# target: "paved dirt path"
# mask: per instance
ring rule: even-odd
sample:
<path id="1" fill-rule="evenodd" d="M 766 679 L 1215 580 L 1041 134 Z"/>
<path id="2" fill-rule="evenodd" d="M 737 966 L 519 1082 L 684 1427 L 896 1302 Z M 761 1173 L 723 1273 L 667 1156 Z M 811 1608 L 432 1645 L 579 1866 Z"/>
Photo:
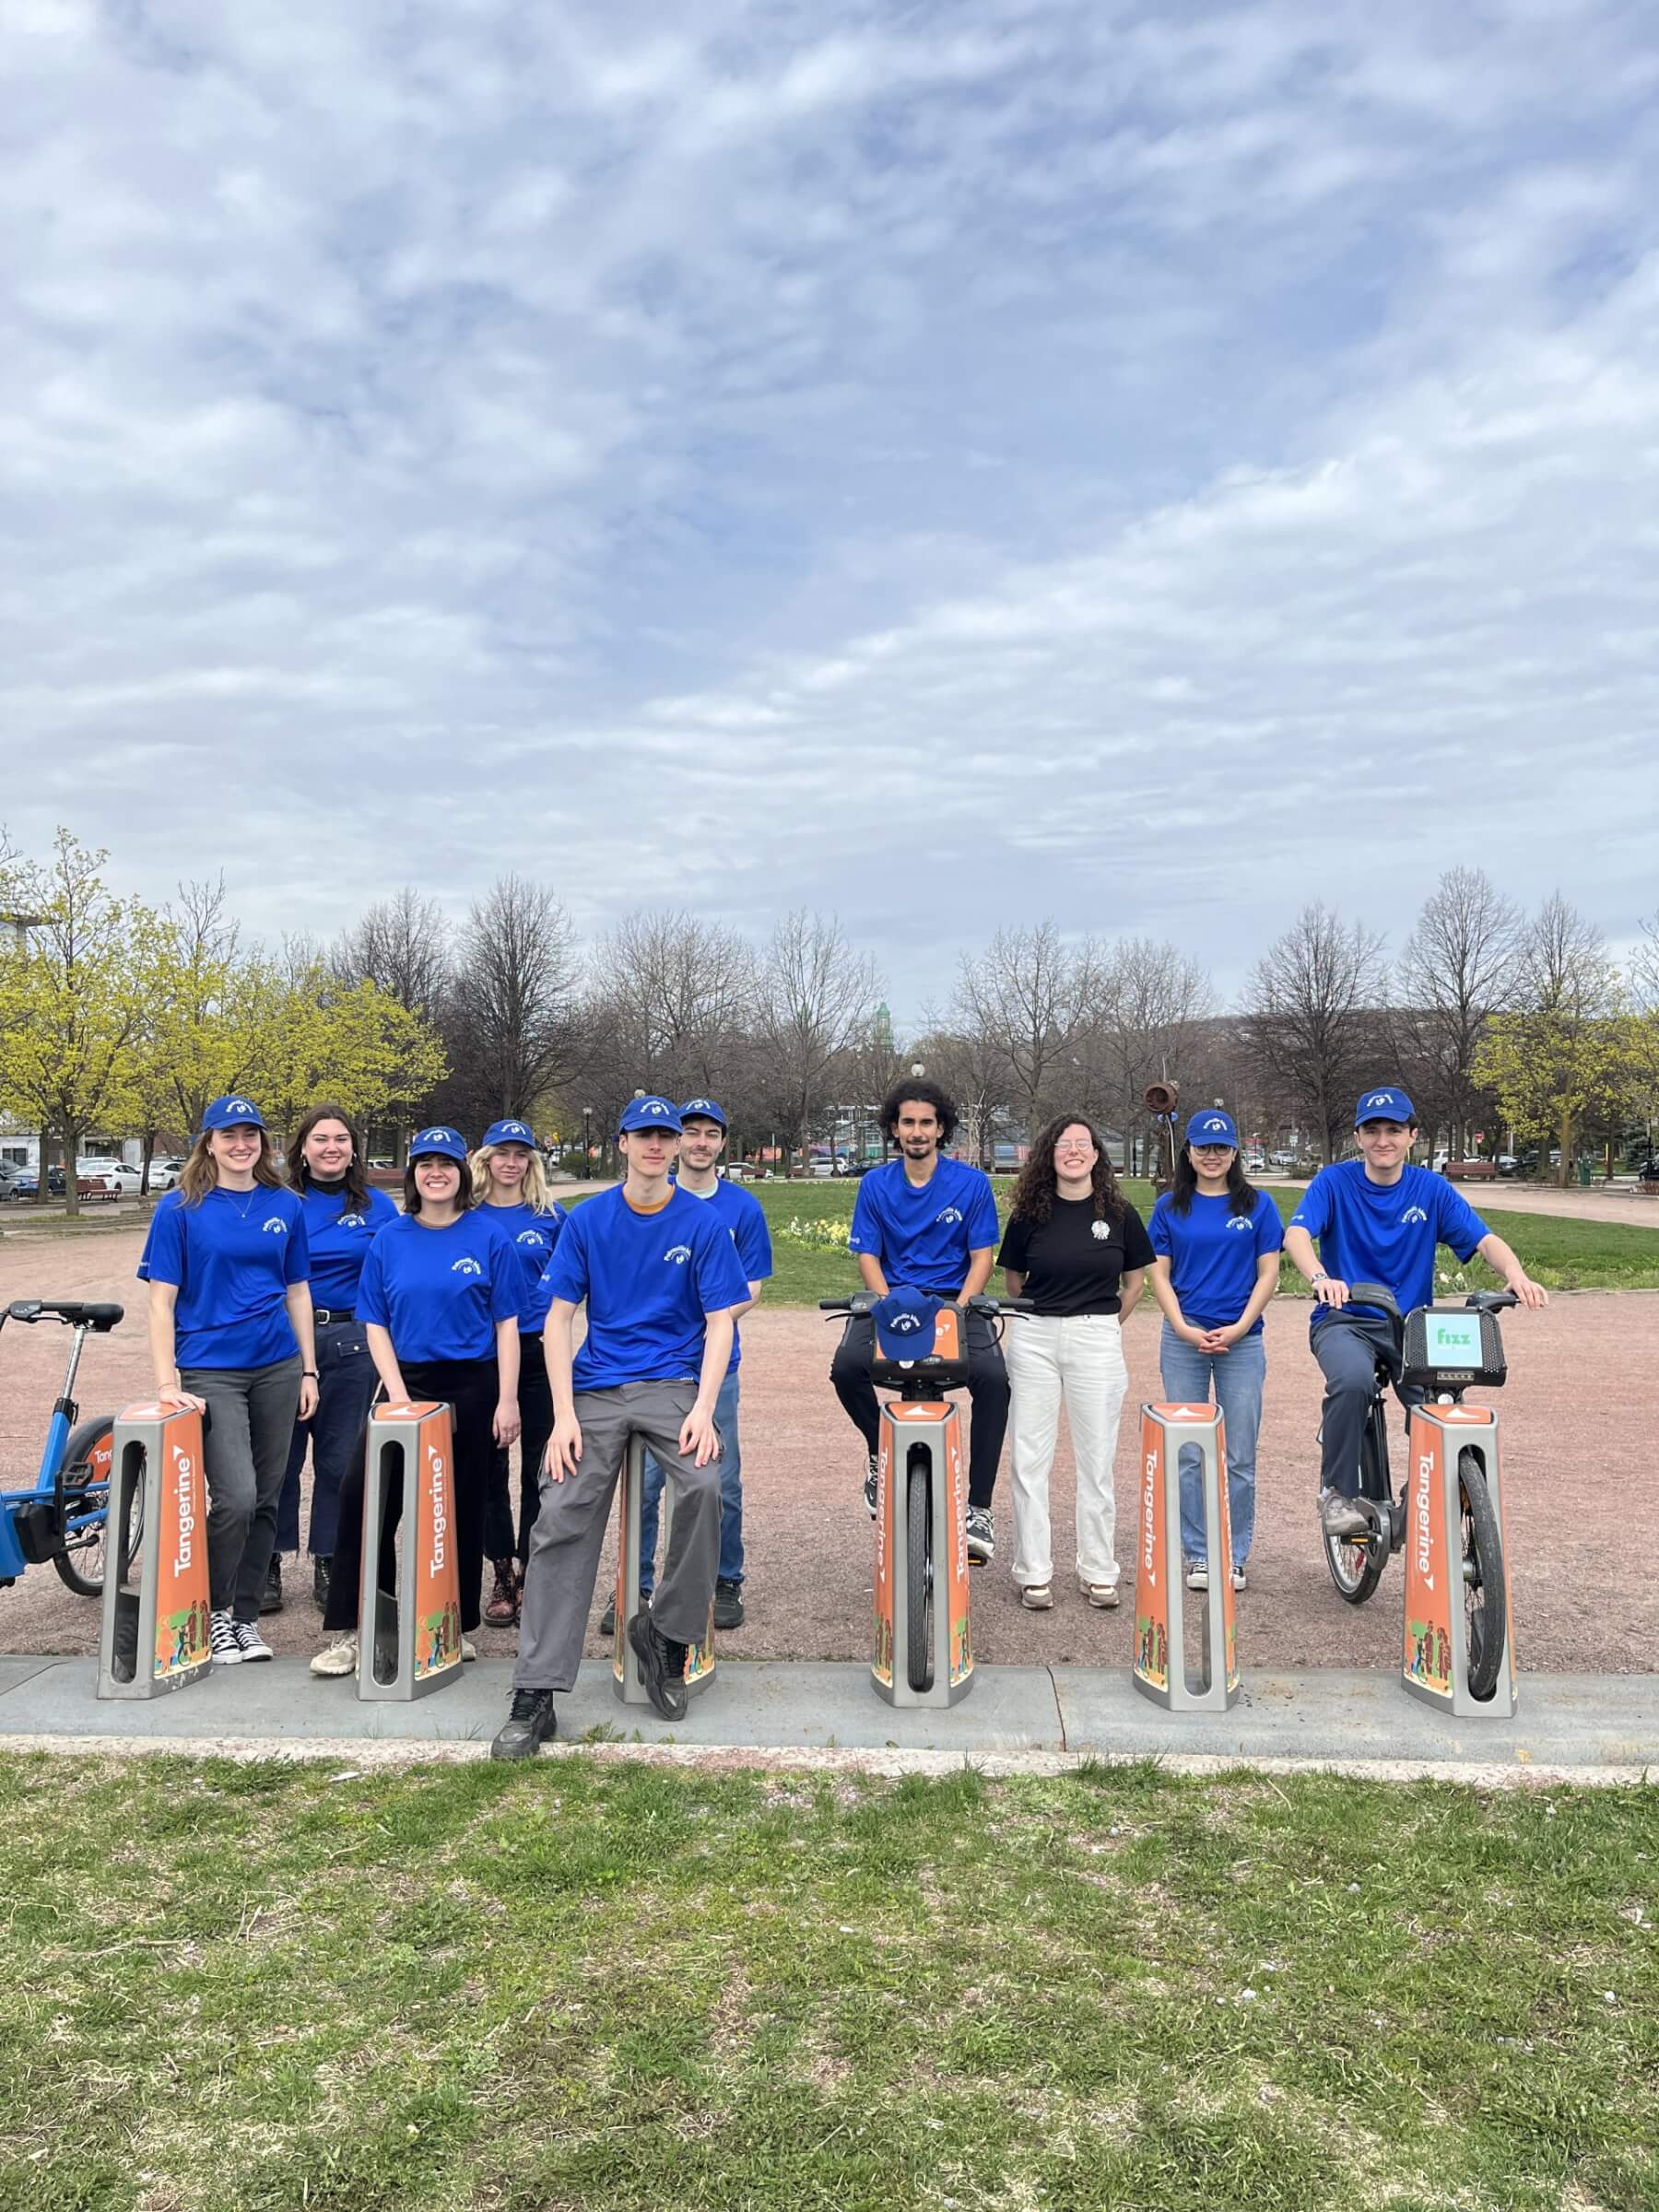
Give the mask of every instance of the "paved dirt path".
<path id="1" fill-rule="evenodd" d="M 1500 1395 L 1519 1663 L 1550 1671 L 1659 1672 L 1659 1603 L 1642 1540 L 1659 1481 L 1653 1375 L 1659 1369 L 1659 1293 L 1564 1295 L 1543 1316 L 1508 1318 L 1509 1386 Z M 869 1644 L 871 1532 L 859 1498 L 860 1447 L 827 1385 L 833 1333 L 814 1312 L 762 1309 L 745 1326 L 743 1440 L 750 1623 L 727 1640 L 734 1656 L 863 1657 Z M 1307 1305 L 1286 1299 L 1268 1314 L 1269 1374 L 1260 1459 L 1257 1536 L 1239 1622 L 1244 1665 L 1389 1666 L 1394 1661 L 1403 1582 L 1397 1561 L 1372 1605 L 1355 1613 L 1335 1598 L 1317 1547 L 1312 1511 L 1320 1376 L 1306 1349 Z M 1073 1554 L 1072 1463 L 1064 1436 L 1054 1472 L 1055 1609 L 1044 1617 L 1021 1610 L 1006 1567 L 1013 1542 L 1005 1469 L 996 1508 L 1000 1557 L 973 1576 L 976 1652 L 987 1663 L 1128 1664 L 1129 1616 L 1092 1613 L 1063 1571 Z M 120 1299 L 129 1316 L 114 1335 L 88 1345 L 79 1394 L 86 1411 L 109 1410 L 148 1388 L 142 1308 L 132 1273 L 141 1239 L 124 1232 L 41 1245 L 0 1243 L 0 1300 L 27 1295 Z M 0 1457 L 8 1485 L 32 1473 L 66 1344 L 63 1331 L 8 1325 L 0 1338 Z M 79 1653 L 96 1648 L 97 1607 L 66 1593 L 50 1569 L 35 1569 L 0 1597 L 0 1650 Z M 1135 1406 L 1158 1395 L 1156 1316 L 1143 1311 L 1125 1331 L 1132 1389 L 1117 1460 L 1120 1559 L 1133 1558 Z M 266 1625 L 278 1650 L 307 1651 L 320 1640 L 308 1588 L 294 1587 L 287 1611 Z M 512 1631 L 483 1631 L 486 1651 L 511 1652 Z"/>

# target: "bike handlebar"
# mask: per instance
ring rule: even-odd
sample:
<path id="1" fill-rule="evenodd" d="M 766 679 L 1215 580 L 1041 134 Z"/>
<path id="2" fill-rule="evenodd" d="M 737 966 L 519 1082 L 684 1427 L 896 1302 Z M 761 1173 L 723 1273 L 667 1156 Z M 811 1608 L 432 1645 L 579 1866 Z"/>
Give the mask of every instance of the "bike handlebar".
<path id="1" fill-rule="evenodd" d="M 1006 1312 L 1034 1311 L 1034 1301 L 1026 1297 L 999 1299 L 982 1293 L 960 1301 L 944 1300 L 946 1304 L 956 1303 L 967 1311 L 994 1315 Z M 867 1290 L 843 1297 L 819 1300 L 818 1308 L 821 1312 L 867 1315 L 878 1301 L 877 1295 Z"/>

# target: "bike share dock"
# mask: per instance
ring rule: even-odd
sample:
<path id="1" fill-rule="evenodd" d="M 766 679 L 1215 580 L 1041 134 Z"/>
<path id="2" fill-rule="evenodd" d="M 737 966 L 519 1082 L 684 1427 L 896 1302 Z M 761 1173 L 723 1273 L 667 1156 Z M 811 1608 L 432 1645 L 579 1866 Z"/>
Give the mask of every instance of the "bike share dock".
<path id="1" fill-rule="evenodd" d="M 733 1659 L 723 1652 L 717 1679 L 675 1727 L 648 1709 L 619 1708 L 608 1658 L 584 1661 L 575 1690 L 557 1700 L 559 1744 L 638 1742 L 745 1759 L 841 1761 L 1049 1763 L 1058 1755 L 1161 1759 L 1175 1768 L 1291 1763 L 1481 1779 L 1560 1773 L 1583 1781 L 1659 1774 L 1659 1676 L 1524 1675 L 1522 1710 L 1513 1717 L 1465 1723 L 1402 1696 L 1398 1676 L 1387 1670 L 1313 1669 L 1277 1673 L 1249 1666 L 1230 1711 L 1170 1716 L 1134 1689 L 1128 1667 L 980 1666 L 974 1698 L 954 1711 L 889 1709 L 870 1697 L 868 1663 Z M 360 1703 L 350 1681 L 317 1684 L 300 1658 L 217 1671 L 182 1696 L 133 1703 L 98 1702 L 95 1657 L 0 1656 L 0 1749 L 163 1747 L 197 1755 L 350 1758 L 358 1748 L 402 1747 L 408 1756 L 484 1757 L 509 1705 L 512 1661 L 488 1659 L 465 1667 L 441 1697 L 409 1703 Z"/>

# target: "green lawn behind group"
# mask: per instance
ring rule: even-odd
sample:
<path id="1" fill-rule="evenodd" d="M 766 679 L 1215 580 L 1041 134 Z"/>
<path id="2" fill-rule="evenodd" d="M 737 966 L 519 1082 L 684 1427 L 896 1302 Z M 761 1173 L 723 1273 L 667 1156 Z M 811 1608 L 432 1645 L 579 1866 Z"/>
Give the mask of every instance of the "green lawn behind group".
<path id="1" fill-rule="evenodd" d="M 1478 1194 L 1474 1201 L 1483 1218 L 1514 1248 L 1532 1275 L 1550 1289 L 1659 1289 L 1659 1225 L 1653 1230 L 1546 1215 L 1510 1212 L 1484 1204 Z M 749 1184 L 765 1209 L 773 1238 L 775 1274 L 767 1294 L 769 1304 L 806 1305 L 857 1288 L 856 1266 L 843 1244 L 858 1185 L 849 1181 L 812 1180 Z M 1461 1288 L 1500 1288 L 1500 1279 L 1478 1260 L 1463 1269 L 1442 1248 L 1443 1293 L 1453 1298 Z M 1123 1187 L 1144 1218 L 1150 1214 L 1154 1194 L 1149 1182 L 1129 1180 Z M 1310 1287 L 1287 1259 L 1281 1267 L 1281 1288 L 1306 1296 Z M 1271 1191 L 1282 1215 L 1288 1220 L 1303 1193 L 1300 1187 Z M 1000 1219 L 1006 1221 L 1014 1186 L 1012 1178 L 994 1179 Z M 565 1185 L 556 1193 L 566 1205 L 580 1196 Z"/>
<path id="2" fill-rule="evenodd" d="M 482 1762 L 371 1775 L 335 1765 L 25 1757 L 0 1759 L 0 1864 L 10 1969 L 0 1982 L 0 2206 L 33 2212 L 360 2212 L 366 2206 L 706 2208 L 1143 2206 L 1619 2208 L 1659 2203 L 1659 1845 L 1651 1791 L 1386 1786 L 1323 1776 L 1174 1779 L 1146 1764 L 1006 1781 L 691 1773 L 579 1757 L 519 1771 Z"/>

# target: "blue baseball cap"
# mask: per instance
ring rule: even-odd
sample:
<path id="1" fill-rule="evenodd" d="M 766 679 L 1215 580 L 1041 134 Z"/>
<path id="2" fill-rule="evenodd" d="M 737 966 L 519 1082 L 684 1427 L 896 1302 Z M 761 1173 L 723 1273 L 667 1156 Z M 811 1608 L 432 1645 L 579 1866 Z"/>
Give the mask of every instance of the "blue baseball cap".
<path id="1" fill-rule="evenodd" d="M 1398 1088 L 1380 1088 L 1368 1091 L 1359 1098 L 1355 1112 L 1356 1129 L 1369 1121 L 1384 1120 L 1413 1125 L 1417 1120 L 1416 1110 L 1408 1095 Z"/>
<path id="2" fill-rule="evenodd" d="M 1189 1147 L 1223 1146 L 1237 1149 L 1239 1145 L 1238 1132 L 1235 1123 L 1226 1112 L 1218 1109 L 1207 1109 L 1195 1113 L 1190 1117 L 1185 1133 L 1185 1143 Z"/>
<path id="3" fill-rule="evenodd" d="M 206 1109 L 202 1117 L 201 1133 L 243 1126 L 264 1130 L 265 1125 L 256 1106 L 242 1096 L 229 1094 L 214 1100 Z"/>
<path id="4" fill-rule="evenodd" d="M 882 1357 L 894 1361 L 912 1362 L 929 1356 L 934 1349 L 935 1319 L 943 1301 L 911 1286 L 900 1285 L 870 1308 L 876 1325 Z"/>
<path id="5" fill-rule="evenodd" d="M 661 1096 L 648 1094 L 633 1098 L 621 1112 L 618 1124 L 618 1134 L 645 1130 L 679 1135 L 682 1126 L 679 1112 L 670 1100 Z"/>
<path id="6" fill-rule="evenodd" d="M 700 1097 L 685 1101 L 678 1110 L 682 1121 L 696 1117 L 711 1120 L 718 1124 L 723 1130 L 728 1127 L 727 1118 L 719 1104 L 711 1099 Z"/>
<path id="7" fill-rule="evenodd" d="M 536 1141 L 528 1124 L 521 1120 L 508 1118 L 500 1120 L 491 1124 L 485 1133 L 482 1142 L 483 1147 L 505 1144 L 518 1144 L 533 1148 L 536 1148 Z"/>
<path id="8" fill-rule="evenodd" d="M 411 1139 L 408 1149 L 408 1159 L 411 1165 L 418 1157 L 434 1156 L 448 1159 L 461 1165 L 466 1164 L 468 1154 L 465 1141 L 457 1130 L 446 1125 L 434 1125 L 417 1132 Z"/>

